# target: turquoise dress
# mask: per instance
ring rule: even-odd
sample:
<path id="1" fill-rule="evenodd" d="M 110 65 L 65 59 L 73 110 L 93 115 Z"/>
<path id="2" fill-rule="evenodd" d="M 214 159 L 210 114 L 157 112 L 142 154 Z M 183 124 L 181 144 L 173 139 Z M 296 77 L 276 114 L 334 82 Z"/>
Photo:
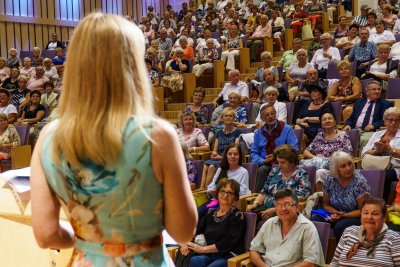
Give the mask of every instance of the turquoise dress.
<path id="1" fill-rule="evenodd" d="M 42 163 L 48 183 L 59 199 L 69 211 L 69 220 L 75 232 L 76 239 L 74 252 L 69 266 L 121 267 L 126 266 L 168 266 L 169 257 L 166 248 L 162 244 L 161 233 L 163 229 L 163 187 L 155 177 L 151 163 L 151 143 L 137 125 L 136 119 L 130 118 L 127 123 L 123 136 L 123 149 L 117 164 L 113 168 L 107 169 L 90 162 L 82 162 L 84 168 L 73 169 L 68 162 L 62 160 L 61 164 L 57 166 L 52 157 L 52 141 L 54 134 L 54 127 L 50 127 L 49 133 L 44 141 L 42 156 Z M 151 120 L 149 119 L 143 127 L 145 132 L 151 135 Z M 57 124 L 57 120 L 51 123 Z"/>

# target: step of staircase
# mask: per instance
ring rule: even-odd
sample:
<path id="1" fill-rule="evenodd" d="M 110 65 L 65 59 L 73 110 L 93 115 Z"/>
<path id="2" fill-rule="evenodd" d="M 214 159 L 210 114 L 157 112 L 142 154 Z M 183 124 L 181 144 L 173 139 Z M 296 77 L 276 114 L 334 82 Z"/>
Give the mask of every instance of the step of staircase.
<path id="1" fill-rule="evenodd" d="M 183 110 L 186 106 L 186 103 L 169 103 L 165 105 L 166 107 L 166 111 L 179 111 Z"/>
<path id="2" fill-rule="evenodd" d="M 219 94 L 221 92 L 222 88 L 205 88 L 206 95 L 212 95 Z"/>

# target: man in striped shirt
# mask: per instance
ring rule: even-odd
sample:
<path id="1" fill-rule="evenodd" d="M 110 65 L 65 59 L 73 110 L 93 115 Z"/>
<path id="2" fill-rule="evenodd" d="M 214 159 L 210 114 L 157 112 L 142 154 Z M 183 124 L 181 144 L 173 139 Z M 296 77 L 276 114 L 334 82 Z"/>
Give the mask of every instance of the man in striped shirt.
<path id="1" fill-rule="evenodd" d="M 361 15 L 356 16 L 351 23 L 352 24 L 358 25 L 361 28 L 367 25 L 368 23 L 368 13 L 369 7 L 366 5 L 362 5 L 361 8 Z"/>

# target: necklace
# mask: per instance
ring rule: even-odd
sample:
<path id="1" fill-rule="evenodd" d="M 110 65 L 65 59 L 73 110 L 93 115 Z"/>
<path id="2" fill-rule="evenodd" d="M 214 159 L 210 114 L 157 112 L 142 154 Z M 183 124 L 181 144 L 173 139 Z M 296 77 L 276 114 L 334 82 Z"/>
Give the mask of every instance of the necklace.
<path id="1" fill-rule="evenodd" d="M 213 215 L 214 222 L 218 223 L 222 222 L 234 211 L 234 207 L 232 207 L 223 215 L 219 217 L 218 218 L 217 214 L 220 209 L 219 206 L 215 211 Z"/>

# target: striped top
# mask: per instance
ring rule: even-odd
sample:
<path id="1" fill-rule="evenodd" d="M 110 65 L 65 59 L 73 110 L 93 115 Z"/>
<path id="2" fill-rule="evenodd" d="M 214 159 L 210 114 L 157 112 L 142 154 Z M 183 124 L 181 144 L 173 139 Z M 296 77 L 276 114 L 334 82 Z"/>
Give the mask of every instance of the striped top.
<path id="1" fill-rule="evenodd" d="M 376 246 L 375 253 L 375 257 L 371 259 L 367 257 L 368 250 L 365 248 L 360 246 L 356 254 L 349 260 L 346 259 L 346 255 L 353 245 L 354 243 L 358 242 L 357 234 L 360 226 L 352 226 L 347 228 L 344 232 L 336 249 L 334 257 L 330 265 L 331 267 L 340 266 L 348 266 L 377 267 L 400 266 L 400 235 L 394 231 L 388 229 L 382 241 Z M 384 224 L 383 229 L 388 227 Z"/>

